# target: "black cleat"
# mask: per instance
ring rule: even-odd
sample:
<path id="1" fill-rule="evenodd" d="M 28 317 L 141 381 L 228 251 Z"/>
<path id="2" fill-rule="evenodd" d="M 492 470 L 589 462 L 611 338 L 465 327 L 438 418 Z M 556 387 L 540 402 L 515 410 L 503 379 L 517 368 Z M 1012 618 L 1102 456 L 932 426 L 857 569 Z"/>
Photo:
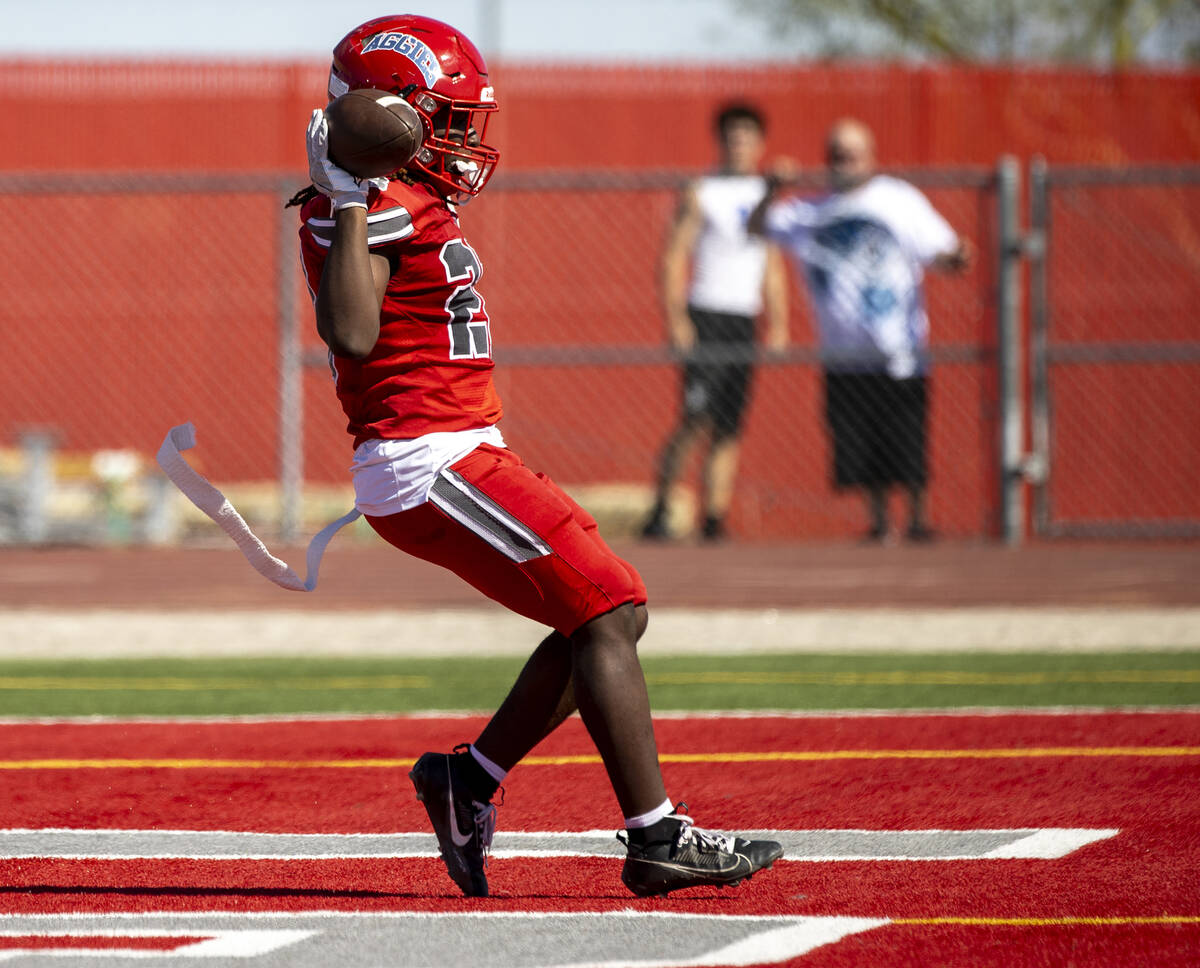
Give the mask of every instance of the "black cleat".
<path id="1" fill-rule="evenodd" d="M 488 893 L 486 869 L 495 826 L 496 806 L 490 803 L 482 803 L 472 797 L 456 761 L 469 753 L 444 754 L 428 752 L 420 757 L 408 775 L 416 790 L 417 799 L 423 803 L 435 831 L 442 858 L 451 877 L 467 897 L 486 897 Z"/>
<path id="2" fill-rule="evenodd" d="M 685 815 L 686 804 L 679 804 L 670 818 L 680 822 L 676 830 L 668 839 L 635 845 L 619 832 L 617 838 L 627 846 L 627 855 L 621 876 L 623 883 L 637 896 L 666 896 L 670 891 L 697 886 L 736 886 L 759 870 L 770 867 L 783 853 L 782 845 L 773 841 L 752 841 L 739 837 L 714 833 L 694 827 L 690 818 Z"/>

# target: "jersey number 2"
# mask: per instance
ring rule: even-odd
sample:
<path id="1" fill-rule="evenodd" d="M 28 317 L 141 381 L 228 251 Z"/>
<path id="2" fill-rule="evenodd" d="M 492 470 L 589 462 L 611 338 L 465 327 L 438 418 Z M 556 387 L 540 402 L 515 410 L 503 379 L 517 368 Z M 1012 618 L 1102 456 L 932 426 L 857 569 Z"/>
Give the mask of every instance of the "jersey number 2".
<path id="1" fill-rule="evenodd" d="M 482 274 L 481 264 L 473 249 L 463 239 L 453 239 L 446 242 L 439 253 L 440 260 L 445 268 L 447 283 L 459 283 L 446 301 L 445 308 L 450 320 L 448 324 L 451 359 L 489 358 L 491 354 L 489 323 L 482 297 L 473 289 Z"/>

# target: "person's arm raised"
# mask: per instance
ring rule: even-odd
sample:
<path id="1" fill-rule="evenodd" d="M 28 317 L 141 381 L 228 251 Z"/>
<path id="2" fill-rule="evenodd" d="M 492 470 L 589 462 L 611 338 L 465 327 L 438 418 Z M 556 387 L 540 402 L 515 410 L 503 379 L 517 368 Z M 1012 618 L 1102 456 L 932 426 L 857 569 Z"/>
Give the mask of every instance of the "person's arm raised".
<path id="1" fill-rule="evenodd" d="M 386 256 L 371 253 L 367 241 L 367 199 L 371 183 L 355 177 L 333 163 L 328 156 L 328 123 L 318 108 L 313 113 L 307 132 L 307 147 L 310 175 L 316 188 L 330 198 L 334 224 L 330 248 L 322 273 L 315 303 L 318 334 L 334 354 L 352 358 L 363 358 L 370 354 L 378 338 L 381 306 L 388 281 L 395 267 Z"/>

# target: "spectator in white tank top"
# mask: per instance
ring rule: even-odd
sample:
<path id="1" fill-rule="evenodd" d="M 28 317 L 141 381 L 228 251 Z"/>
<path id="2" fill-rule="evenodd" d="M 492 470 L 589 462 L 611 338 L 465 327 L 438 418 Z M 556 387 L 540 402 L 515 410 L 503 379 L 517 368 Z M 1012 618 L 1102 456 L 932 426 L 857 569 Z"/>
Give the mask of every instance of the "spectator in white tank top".
<path id="1" fill-rule="evenodd" d="M 726 536 L 726 519 L 733 500 L 743 416 L 749 398 L 756 355 L 758 317 L 765 317 L 764 343 L 768 351 L 781 351 L 787 346 L 787 282 L 782 257 L 776 246 L 746 234 L 746 220 L 767 189 L 759 168 L 765 145 L 765 123 L 759 110 L 746 104 L 729 104 L 714 118 L 721 163 L 716 173 L 695 180 L 685 189 L 670 230 L 662 259 L 662 299 L 670 349 L 683 360 L 681 413 L 658 459 L 655 504 L 642 530 L 643 538 L 660 539 L 671 537 L 670 495 L 688 455 L 702 440 L 706 446 L 703 468 L 700 533 L 705 540 L 718 540 Z"/>

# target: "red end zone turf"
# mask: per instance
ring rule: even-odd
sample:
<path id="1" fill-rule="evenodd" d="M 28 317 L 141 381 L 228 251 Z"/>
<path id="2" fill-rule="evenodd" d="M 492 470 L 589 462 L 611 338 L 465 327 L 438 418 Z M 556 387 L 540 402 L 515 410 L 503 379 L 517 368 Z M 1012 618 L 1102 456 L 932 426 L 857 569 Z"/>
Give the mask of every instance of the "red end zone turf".
<path id="1" fill-rule="evenodd" d="M 620 884 L 618 858 L 502 857 L 491 861 L 489 911 L 687 911 L 718 915 L 851 915 L 895 922 L 812 952 L 794 963 L 808 966 L 912 964 L 995 965 L 1191 965 L 1200 946 L 1200 797 L 1200 714 L 1146 713 L 733 718 L 659 721 L 657 731 L 670 795 L 689 801 L 700 824 L 727 829 L 829 830 L 948 830 L 1055 827 L 1120 829 L 1118 834 L 1053 860 L 1012 860 L 782 862 L 736 891 L 695 890 L 664 900 L 634 900 Z M 476 734 L 480 720 L 418 718 L 307 722 L 30 724 L 0 726 L 0 828 L 98 828 L 350 833 L 424 831 L 426 821 L 406 779 L 407 764 L 427 748 L 446 748 Z M 104 860 L 25 857 L 0 860 L 0 912 L 245 910 L 478 911 L 480 902 L 459 898 L 436 859 L 426 857 L 307 860 Z M 581 724 L 571 720 L 507 780 L 499 831 L 616 829 L 620 817 Z"/>

